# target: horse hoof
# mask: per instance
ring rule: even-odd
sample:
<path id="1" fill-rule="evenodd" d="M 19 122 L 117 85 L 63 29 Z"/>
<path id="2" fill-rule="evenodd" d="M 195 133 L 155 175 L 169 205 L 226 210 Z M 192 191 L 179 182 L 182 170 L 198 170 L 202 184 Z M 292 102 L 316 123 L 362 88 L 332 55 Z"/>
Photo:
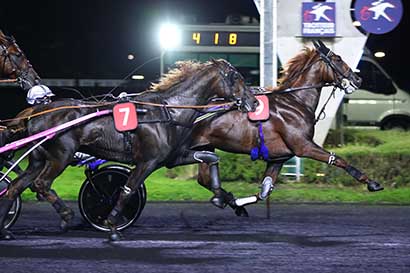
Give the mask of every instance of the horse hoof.
<path id="1" fill-rule="evenodd" d="M 223 198 L 218 196 L 215 196 L 211 198 L 210 201 L 213 205 L 219 208 L 223 209 L 225 206 L 226 205 Z"/>
<path id="2" fill-rule="evenodd" d="M 15 238 L 12 232 L 11 232 L 7 230 L 3 230 L 2 232 L 1 230 L 0 236 L 0 240 L 15 240 Z"/>
<path id="3" fill-rule="evenodd" d="M 75 214 L 74 211 L 69 208 L 67 208 L 67 209 L 60 213 L 60 215 L 62 219 L 60 223 L 60 227 L 61 231 L 66 232 L 68 231 L 69 225 L 69 224 L 74 217 Z"/>
<path id="4" fill-rule="evenodd" d="M 62 220 L 60 224 L 60 228 L 62 232 L 67 232 L 68 230 L 68 222 L 67 222 L 63 220 Z"/>
<path id="5" fill-rule="evenodd" d="M 373 192 L 380 191 L 384 189 L 378 182 L 374 181 L 370 181 L 367 185 L 368 191 Z"/>
<path id="6" fill-rule="evenodd" d="M 111 232 L 109 238 L 109 240 L 113 242 L 118 241 L 122 240 L 121 239 L 121 236 L 119 232 Z"/>
<path id="7" fill-rule="evenodd" d="M 235 210 L 235 214 L 238 216 L 243 217 L 249 217 L 249 215 L 246 209 L 244 208 L 246 207 L 239 207 L 241 206 L 237 207 Z"/>

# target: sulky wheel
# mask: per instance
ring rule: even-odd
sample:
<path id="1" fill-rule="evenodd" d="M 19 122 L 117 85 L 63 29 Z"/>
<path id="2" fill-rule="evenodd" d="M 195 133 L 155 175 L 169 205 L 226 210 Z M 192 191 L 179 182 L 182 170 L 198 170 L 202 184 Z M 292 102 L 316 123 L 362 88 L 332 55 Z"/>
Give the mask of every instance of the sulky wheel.
<path id="1" fill-rule="evenodd" d="M 85 220 L 98 230 L 103 231 L 110 231 L 109 227 L 103 223 L 104 222 L 115 205 L 118 199 L 122 186 L 124 186 L 129 176 L 130 169 L 124 166 L 118 165 L 110 165 L 96 171 L 91 174 L 91 182 L 88 178 L 83 183 L 79 193 L 79 208 L 81 213 Z M 117 227 L 117 230 L 122 230 L 130 226 L 140 215 L 146 203 L 146 191 L 145 186 L 143 183 L 137 192 L 135 192 L 128 202 L 122 213 L 122 220 Z"/>
<path id="2" fill-rule="evenodd" d="M 18 196 L 14 202 L 5 220 L 4 226 L 6 229 L 11 227 L 16 221 L 21 211 L 22 201 L 20 196 Z M 0 183 L 0 193 L 5 194 L 5 190 L 6 190 L 11 181 L 11 180 L 7 175 Z M 2 177 L 4 173 L 0 172 L 0 177 Z"/>

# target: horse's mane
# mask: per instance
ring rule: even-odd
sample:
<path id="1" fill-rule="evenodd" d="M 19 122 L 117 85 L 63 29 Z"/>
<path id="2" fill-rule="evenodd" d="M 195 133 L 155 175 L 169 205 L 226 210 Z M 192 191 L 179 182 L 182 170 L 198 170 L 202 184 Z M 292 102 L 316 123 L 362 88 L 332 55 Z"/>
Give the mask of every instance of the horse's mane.
<path id="1" fill-rule="evenodd" d="M 3 43 L 7 42 L 8 41 L 8 37 L 1 31 L 3 30 L 0 30 L 0 42 Z"/>
<path id="2" fill-rule="evenodd" d="M 279 86 L 288 84 L 290 80 L 291 80 L 298 74 L 308 65 L 318 56 L 315 49 L 307 48 L 309 47 L 305 47 L 301 50 L 303 51 L 291 59 L 284 65 L 282 70 L 281 72 L 281 76 L 278 80 Z"/>
<path id="3" fill-rule="evenodd" d="M 162 91 L 167 90 L 173 86 L 185 80 L 194 74 L 210 66 L 211 62 L 202 63 L 197 61 L 187 60 L 185 61 L 179 61 L 175 63 L 176 68 L 174 68 L 164 75 L 163 75 L 158 83 L 151 83 L 150 90 L 153 91 Z"/>

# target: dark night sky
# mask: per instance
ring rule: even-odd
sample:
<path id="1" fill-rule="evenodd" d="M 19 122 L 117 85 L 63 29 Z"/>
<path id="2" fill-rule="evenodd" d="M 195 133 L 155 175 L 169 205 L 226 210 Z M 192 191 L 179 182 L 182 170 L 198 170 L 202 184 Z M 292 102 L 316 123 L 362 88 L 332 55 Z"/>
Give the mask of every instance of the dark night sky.
<path id="1" fill-rule="evenodd" d="M 27 7 L 18 3 L 2 5 L 0 9 L 0 28 L 10 34 L 14 35 L 18 43 L 41 76 L 45 78 L 61 77 L 94 78 L 121 78 L 138 65 L 160 54 L 157 38 L 159 24 L 167 19 L 180 18 L 180 14 L 197 14 L 197 23 L 206 23 L 212 21 L 223 22 L 227 13 L 236 12 L 257 15 L 257 11 L 252 1 L 242 1 L 247 5 L 237 6 L 237 1 L 190 1 L 188 6 L 186 1 L 160 1 L 156 0 L 136 1 L 124 0 L 88 1 L 41 1 L 32 1 L 36 5 Z M 159 60 L 143 68 L 140 72 L 151 71 L 159 72 Z M 127 58 L 128 53 L 133 53 L 136 58 L 130 62 Z M 213 6 L 212 2 L 218 3 L 218 7 Z"/>
<path id="2" fill-rule="evenodd" d="M 238 13 L 258 17 L 258 13 L 252 0 L 199 0 L 193 1 L 181 0 L 147 0 L 143 1 L 133 0 L 90 0 L 50 1 L 39 0 L 35 1 L 4 1 L 0 7 L 0 28 L 14 36 L 41 77 L 46 78 L 122 78 L 135 67 L 152 58 L 159 55 L 159 48 L 157 40 L 157 30 L 160 22 L 182 16 L 196 15 L 198 23 L 223 22 L 227 14 Z M 402 68 L 407 64 L 408 56 L 408 42 L 404 42 L 404 37 L 409 34 L 410 26 L 406 8 L 410 10 L 408 1 L 402 1 L 405 9 L 403 19 L 399 26 L 390 33 L 382 35 L 371 35 L 367 44 L 371 50 L 385 50 L 387 55 L 381 63 L 398 81 L 400 85 L 410 87 L 408 70 Z M 151 80 L 155 80 L 159 69 L 159 61 L 154 61 L 137 72 L 144 74 L 151 74 Z M 133 53 L 136 57 L 132 62 L 126 58 L 128 53 Z"/>

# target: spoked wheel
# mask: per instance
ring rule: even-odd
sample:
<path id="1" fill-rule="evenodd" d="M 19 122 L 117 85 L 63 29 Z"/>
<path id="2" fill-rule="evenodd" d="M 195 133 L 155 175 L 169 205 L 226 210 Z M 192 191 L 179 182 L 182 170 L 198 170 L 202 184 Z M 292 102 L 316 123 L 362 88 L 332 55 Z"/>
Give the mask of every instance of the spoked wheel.
<path id="1" fill-rule="evenodd" d="M 91 181 L 87 178 L 83 183 L 79 193 L 79 208 L 82 215 L 86 221 L 99 231 L 110 231 L 109 227 L 103 223 L 116 204 L 123 186 L 124 186 L 129 176 L 130 169 L 126 167 L 118 165 L 110 165 L 94 172 L 91 176 Z M 146 189 L 144 183 L 130 198 L 126 206 L 122 212 L 121 222 L 117 225 L 117 230 L 122 230 L 133 224 L 139 217 L 146 203 Z"/>
<path id="2" fill-rule="evenodd" d="M 11 227 L 16 221 L 21 211 L 22 201 L 20 196 L 18 196 L 14 202 L 5 220 L 5 224 L 4 226 L 6 229 Z M 0 193 L 4 194 L 7 189 L 9 184 L 10 184 L 11 180 L 7 175 L 0 183 Z M 4 173 L 0 172 L 0 177 L 2 177 Z"/>

